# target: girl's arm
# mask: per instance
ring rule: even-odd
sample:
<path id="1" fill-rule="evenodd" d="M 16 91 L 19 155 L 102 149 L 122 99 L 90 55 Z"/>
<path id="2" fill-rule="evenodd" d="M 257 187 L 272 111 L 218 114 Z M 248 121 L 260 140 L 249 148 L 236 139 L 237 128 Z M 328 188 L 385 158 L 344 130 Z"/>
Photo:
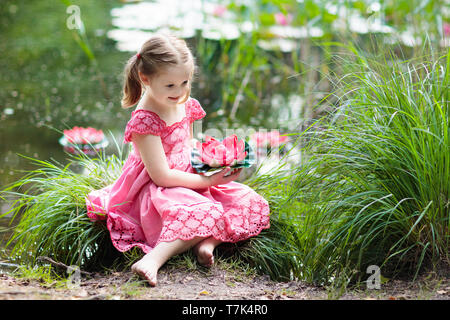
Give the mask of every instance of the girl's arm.
<path id="1" fill-rule="evenodd" d="M 226 177 L 224 177 L 231 169 L 227 168 L 211 176 L 207 176 L 185 172 L 180 170 L 169 168 L 161 140 L 159 136 L 151 135 L 142 135 L 133 133 L 133 140 L 136 144 L 139 150 L 143 162 L 148 172 L 150 177 L 155 184 L 162 187 L 176 187 L 180 186 L 192 189 L 209 187 L 210 186 L 227 183 L 237 179 L 242 169 L 237 170 L 233 173 Z"/>

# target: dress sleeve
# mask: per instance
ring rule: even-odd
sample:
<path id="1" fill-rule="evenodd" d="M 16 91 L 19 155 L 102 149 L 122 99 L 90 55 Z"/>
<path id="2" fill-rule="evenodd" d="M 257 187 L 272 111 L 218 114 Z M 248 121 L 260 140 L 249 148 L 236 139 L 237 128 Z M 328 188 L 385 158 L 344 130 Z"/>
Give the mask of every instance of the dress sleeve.
<path id="1" fill-rule="evenodd" d="M 193 98 L 191 98 L 189 112 L 190 117 L 190 121 L 192 122 L 196 120 L 203 119 L 201 118 L 205 117 L 206 113 L 197 100 Z"/>
<path id="2" fill-rule="evenodd" d="M 160 118 L 157 115 L 150 111 L 138 110 L 139 111 L 134 113 L 126 126 L 124 139 L 124 143 L 131 142 L 132 133 L 136 133 L 144 135 L 150 134 L 160 136 L 164 128 L 164 124 Z"/>

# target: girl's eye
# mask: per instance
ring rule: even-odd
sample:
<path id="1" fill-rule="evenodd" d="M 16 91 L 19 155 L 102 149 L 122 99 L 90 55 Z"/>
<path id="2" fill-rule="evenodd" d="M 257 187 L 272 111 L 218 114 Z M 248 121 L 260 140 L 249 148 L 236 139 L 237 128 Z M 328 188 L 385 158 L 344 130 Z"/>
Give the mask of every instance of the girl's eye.
<path id="1" fill-rule="evenodd" d="M 187 85 L 188 81 L 189 80 L 186 80 L 181 84 L 186 85 Z"/>
<path id="2" fill-rule="evenodd" d="M 170 84 L 165 87 L 171 88 L 175 85 L 172 84 Z"/>

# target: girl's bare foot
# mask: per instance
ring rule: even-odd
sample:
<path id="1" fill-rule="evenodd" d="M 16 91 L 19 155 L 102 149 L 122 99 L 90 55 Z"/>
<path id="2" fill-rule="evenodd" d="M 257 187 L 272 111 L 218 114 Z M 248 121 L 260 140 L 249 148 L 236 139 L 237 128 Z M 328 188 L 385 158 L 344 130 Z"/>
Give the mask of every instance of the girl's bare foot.
<path id="1" fill-rule="evenodd" d="M 151 286 L 156 286 L 157 282 L 157 274 L 160 267 L 169 259 L 173 256 L 183 252 L 187 250 L 199 242 L 203 240 L 202 238 L 194 238 L 194 239 L 186 241 L 179 239 L 175 240 L 171 242 L 161 242 L 158 244 L 148 253 L 141 259 L 131 266 L 131 270 L 135 273 L 147 280 Z"/>
<path id="2" fill-rule="evenodd" d="M 198 262 L 202 265 L 208 267 L 212 266 L 214 264 L 213 247 L 212 250 L 209 246 L 203 245 L 199 245 L 198 247 L 194 248 L 194 253 L 196 254 Z"/>
<path id="3" fill-rule="evenodd" d="M 157 263 L 151 259 L 145 257 L 140 260 L 132 265 L 131 269 L 132 271 L 148 281 L 148 282 L 152 287 L 156 286 L 157 282 L 157 274 L 159 267 Z"/>
<path id="4" fill-rule="evenodd" d="M 197 257 L 198 262 L 202 265 L 207 267 L 211 267 L 214 263 L 214 257 L 213 252 L 215 248 L 220 242 L 220 241 L 210 237 L 198 243 L 198 244 L 194 246 L 193 250 Z"/>

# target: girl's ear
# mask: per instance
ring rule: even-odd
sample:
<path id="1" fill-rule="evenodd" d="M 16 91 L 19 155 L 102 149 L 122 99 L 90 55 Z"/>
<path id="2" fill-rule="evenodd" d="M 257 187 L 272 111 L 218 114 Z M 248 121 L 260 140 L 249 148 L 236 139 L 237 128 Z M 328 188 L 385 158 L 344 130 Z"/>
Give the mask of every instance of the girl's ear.
<path id="1" fill-rule="evenodd" d="M 149 77 L 148 77 L 142 73 L 143 72 L 138 71 L 139 77 L 142 83 L 147 86 L 150 84 L 149 79 Z"/>

